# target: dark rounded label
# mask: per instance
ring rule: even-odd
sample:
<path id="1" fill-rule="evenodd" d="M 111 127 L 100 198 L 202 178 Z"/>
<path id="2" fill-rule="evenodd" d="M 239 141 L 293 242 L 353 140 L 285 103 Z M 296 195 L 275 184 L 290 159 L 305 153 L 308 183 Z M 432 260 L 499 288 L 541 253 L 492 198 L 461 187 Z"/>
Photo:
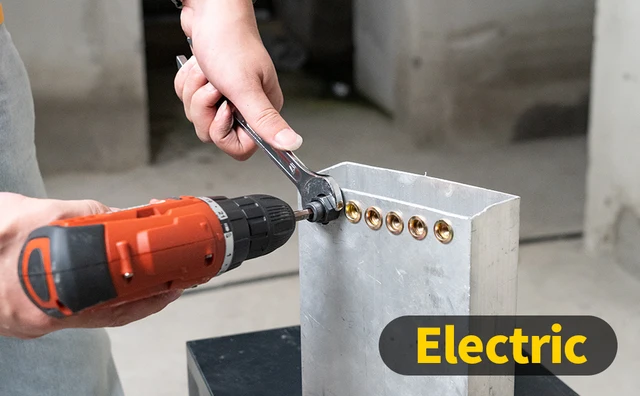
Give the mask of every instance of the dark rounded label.
<path id="1" fill-rule="evenodd" d="M 617 353 L 618 343 L 614 330 L 602 319 L 591 316 L 405 316 L 392 321 L 382 332 L 379 343 L 380 355 L 385 364 L 396 373 L 407 376 L 462 375 L 549 375 L 548 369 L 556 375 L 577 376 L 595 375 L 604 371 L 613 363 Z"/>

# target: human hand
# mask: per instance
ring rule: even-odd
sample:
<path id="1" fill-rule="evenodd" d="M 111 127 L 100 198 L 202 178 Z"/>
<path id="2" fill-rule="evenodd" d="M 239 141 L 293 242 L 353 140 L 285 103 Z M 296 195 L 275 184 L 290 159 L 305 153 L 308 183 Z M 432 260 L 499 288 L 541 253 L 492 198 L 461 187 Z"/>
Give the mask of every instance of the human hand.
<path id="1" fill-rule="evenodd" d="M 226 101 L 218 109 L 216 105 L 223 95 L 233 103 L 249 124 L 267 143 L 277 149 L 294 151 L 302 145 L 302 139 L 280 115 L 284 100 L 274 65 L 260 38 L 251 0 L 186 0 L 184 4 L 181 17 L 183 30 L 187 36 L 192 38 L 194 56 L 179 71 L 175 80 L 176 93 L 183 102 L 187 118 L 194 123 L 197 135 L 203 142 L 213 142 L 226 153 L 239 160 L 247 160 L 257 149 L 256 144 L 240 127 L 233 128 L 233 118 L 231 106 Z"/>
<path id="2" fill-rule="evenodd" d="M 55 221 L 75 217 L 110 212 L 109 208 L 98 202 L 89 200 L 79 201 L 66 201 L 34 199 L 11 193 L 0 193 L 0 302 L 0 335 L 25 339 L 34 338 L 65 328 L 96 328 L 121 326 L 158 312 L 180 296 L 180 292 L 174 291 L 112 308 L 106 308 L 82 312 L 77 315 L 62 319 L 55 319 L 45 314 L 30 301 L 23 290 L 19 280 L 17 271 L 20 252 L 29 234 L 35 229 Z"/>

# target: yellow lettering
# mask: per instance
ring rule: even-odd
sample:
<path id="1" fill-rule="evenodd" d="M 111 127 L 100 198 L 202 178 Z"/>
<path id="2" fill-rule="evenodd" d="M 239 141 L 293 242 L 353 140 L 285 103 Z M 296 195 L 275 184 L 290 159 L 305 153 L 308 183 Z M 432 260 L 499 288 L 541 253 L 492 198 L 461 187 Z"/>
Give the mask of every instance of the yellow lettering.
<path id="1" fill-rule="evenodd" d="M 519 364 L 542 364 L 542 350 L 544 345 L 551 344 L 552 364 L 561 364 L 563 356 L 562 335 L 531 336 L 531 359 L 523 354 L 523 346 L 529 342 L 529 336 L 523 335 L 523 329 L 516 328 L 511 336 L 497 335 L 490 338 L 485 346 L 480 338 L 474 335 L 466 335 L 456 346 L 455 325 L 446 325 L 444 331 L 444 345 L 445 359 L 448 364 L 458 364 L 458 355 L 465 364 L 474 365 L 482 363 L 482 355 L 484 350 L 489 361 L 498 365 L 507 364 L 510 360 L 510 356 L 497 354 L 497 345 L 511 343 L 513 350 L 513 361 Z M 440 345 L 438 340 L 429 340 L 429 337 L 440 336 L 442 332 L 441 327 L 425 327 L 417 329 L 417 364 L 442 364 L 442 356 L 438 354 L 429 355 L 429 350 L 438 350 Z M 577 344 L 584 344 L 588 338 L 582 335 L 576 335 L 569 338 L 564 345 L 564 355 L 569 362 L 578 365 L 585 364 L 588 360 L 585 355 L 577 355 L 575 349 Z M 562 326 L 556 323 L 551 327 L 552 333 L 559 334 L 562 330 Z"/>
<path id="2" fill-rule="evenodd" d="M 445 349 L 446 361 L 450 364 L 457 364 L 458 362 L 454 352 L 455 344 L 455 329 L 453 325 L 445 325 Z"/>
<path id="3" fill-rule="evenodd" d="M 502 335 L 498 335 L 493 337 L 487 342 L 486 349 L 486 354 L 488 358 L 492 363 L 497 364 L 505 364 L 510 360 L 505 356 L 501 356 L 496 353 L 496 348 L 497 344 L 504 344 L 508 341 L 508 337 Z"/>
<path id="4" fill-rule="evenodd" d="M 543 345 L 550 343 L 550 335 L 539 337 L 541 336 L 532 336 L 531 340 L 532 346 L 532 355 L 531 359 L 532 363 L 537 364 L 541 364 L 541 349 Z"/>
<path id="5" fill-rule="evenodd" d="M 552 336 L 552 364 L 560 364 L 562 361 L 562 349 L 561 347 L 562 343 L 561 336 Z M 560 333 L 563 327 L 557 323 L 551 326 L 551 328 L 554 333 Z"/>
<path id="6" fill-rule="evenodd" d="M 427 341 L 427 336 L 435 336 L 440 335 L 440 328 L 417 328 L 417 354 L 418 352 L 417 360 L 418 364 L 437 364 L 441 363 L 441 356 L 429 356 L 426 350 L 433 349 L 438 349 L 438 341 Z"/>
<path id="7" fill-rule="evenodd" d="M 584 355 L 578 356 L 575 353 L 575 344 L 582 344 L 586 341 L 586 337 L 581 335 L 577 335 L 568 339 L 565 345 L 565 354 L 568 360 L 572 363 L 578 365 L 586 363 L 588 359 Z"/>
<path id="8" fill-rule="evenodd" d="M 479 337 L 472 335 L 468 335 L 462 339 L 459 345 L 458 353 L 462 361 L 468 364 L 479 364 L 483 359 L 479 356 L 469 356 L 469 353 L 482 353 L 483 349 L 482 341 Z"/>
<path id="9" fill-rule="evenodd" d="M 522 351 L 522 346 L 528 342 L 528 336 L 522 336 L 522 329 L 515 328 L 513 334 L 509 339 L 510 342 L 513 346 L 513 353 L 514 361 L 519 364 L 528 364 L 529 362 L 528 357 L 523 356 Z"/>

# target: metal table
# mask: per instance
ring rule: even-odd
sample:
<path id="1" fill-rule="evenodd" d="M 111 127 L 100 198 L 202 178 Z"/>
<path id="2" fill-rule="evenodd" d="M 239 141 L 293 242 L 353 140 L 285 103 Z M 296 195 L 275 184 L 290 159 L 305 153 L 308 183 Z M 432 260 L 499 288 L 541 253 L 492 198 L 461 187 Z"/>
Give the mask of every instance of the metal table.
<path id="1" fill-rule="evenodd" d="M 189 396 L 302 396 L 300 342 L 300 327 L 290 327 L 281 329 L 187 342 L 189 389 Z M 578 396 L 575 392 L 541 366 L 527 368 L 530 372 L 526 373 L 521 369 L 516 369 L 515 396 Z M 522 375 L 531 373 L 540 374 L 540 376 Z"/>

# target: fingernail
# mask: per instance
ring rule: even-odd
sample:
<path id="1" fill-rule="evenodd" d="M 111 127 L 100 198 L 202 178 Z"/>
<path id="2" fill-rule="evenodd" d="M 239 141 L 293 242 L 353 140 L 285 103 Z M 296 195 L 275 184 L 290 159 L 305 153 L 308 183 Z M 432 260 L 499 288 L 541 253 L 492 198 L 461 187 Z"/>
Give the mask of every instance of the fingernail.
<path id="1" fill-rule="evenodd" d="M 228 102 L 226 99 L 219 107 L 216 113 L 214 118 L 217 122 L 218 121 L 223 119 L 223 117 L 227 117 L 228 115 L 226 110 L 228 109 Z"/>
<path id="2" fill-rule="evenodd" d="M 303 141 L 302 137 L 290 129 L 284 129 L 276 134 L 275 138 L 275 142 L 279 145 L 281 149 L 288 150 L 292 151 L 298 149 L 302 145 Z"/>
<path id="3" fill-rule="evenodd" d="M 216 89 L 215 88 L 211 83 L 207 83 L 205 87 L 207 91 L 212 92 L 214 92 Z"/>

